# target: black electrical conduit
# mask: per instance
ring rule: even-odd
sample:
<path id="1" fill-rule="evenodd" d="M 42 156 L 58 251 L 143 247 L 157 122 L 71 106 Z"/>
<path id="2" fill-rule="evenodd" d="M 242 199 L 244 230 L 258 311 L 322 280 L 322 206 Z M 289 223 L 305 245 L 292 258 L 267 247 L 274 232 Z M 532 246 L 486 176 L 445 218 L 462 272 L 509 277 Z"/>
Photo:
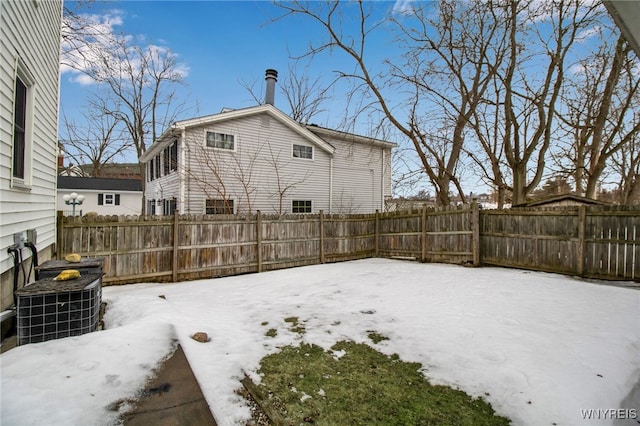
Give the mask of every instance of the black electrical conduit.
<path id="1" fill-rule="evenodd" d="M 31 242 L 25 242 L 25 247 L 29 248 L 32 254 L 32 260 L 28 276 L 27 277 L 25 284 L 28 283 L 31 276 L 31 272 L 34 271 L 35 282 L 39 279 L 39 274 L 37 269 L 38 265 L 38 254 L 36 246 Z"/>
<path id="2" fill-rule="evenodd" d="M 19 274 L 21 261 L 21 250 L 16 246 L 11 246 L 7 249 L 9 254 L 11 254 L 14 260 L 13 283 L 13 291 L 14 307 L 18 308 L 17 307 L 17 294 L 16 294 L 18 287 Z"/>
<path id="3" fill-rule="evenodd" d="M 30 242 L 26 242 L 25 247 L 30 249 L 32 256 L 28 276 L 24 268 L 22 253 L 22 249 L 15 245 L 8 248 L 8 253 L 12 255 L 14 261 L 13 292 L 14 306 L 17 310 L 17 293 L 20 272 L 21 268 L 24 279 L 23 287 L 29 283 L 32 271 L 35 271 L 35 280 L 38 281 L 38 272 L 37 268 L 38 264 L 38 255 L 36 246 Z"/>

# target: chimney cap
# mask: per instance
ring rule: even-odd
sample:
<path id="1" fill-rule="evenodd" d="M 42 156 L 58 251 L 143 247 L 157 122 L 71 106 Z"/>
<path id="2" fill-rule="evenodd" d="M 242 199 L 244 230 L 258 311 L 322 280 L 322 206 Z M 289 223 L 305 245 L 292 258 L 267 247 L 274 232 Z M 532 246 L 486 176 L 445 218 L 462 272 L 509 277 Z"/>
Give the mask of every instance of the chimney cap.
<path id="1" fill-rule="evenodd" d="M 274 105 L 275 91 L 275 87 L 277 82 L 277 78 L 278 72 L 274 69 L 267 69 L 265 73 L 266 88 L 265 97 L 265 103 L 268 104 Z"/>

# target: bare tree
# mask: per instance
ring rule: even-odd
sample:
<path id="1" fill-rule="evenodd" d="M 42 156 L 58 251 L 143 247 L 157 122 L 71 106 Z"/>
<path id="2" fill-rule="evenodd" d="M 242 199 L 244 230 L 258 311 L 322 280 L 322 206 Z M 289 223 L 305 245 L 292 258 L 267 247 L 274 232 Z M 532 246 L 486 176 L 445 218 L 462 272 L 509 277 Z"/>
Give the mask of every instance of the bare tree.
<path id="1" fill-rule="evenodd" d="M 158 133 L 176 119 L 183 111 L 184 104 L 177 101 L 177 88 L 184 83 L 183 78 L 186 71 L 177 61 L 176 55 L 168 48 L 151 44 L 144 46 L 132 44 L 136 38 L 113 34 L 109 21 L 96 22 L 93 17 L 77 14 L 65 16 L 65 39 L 69 42 L 63 43 L 62 62 L 68 67 L 82 73 L 87 81 L 98 86 L 106 95 L 92 98 L 91 108 L 101 114 L 110 116 L 125 127 L 138 158 L 145 152 L 147 145 L 155 140 Z M 140 164 L 143 186 L 145 181 L 145 168 Z M 146 204 L 143 198 L 143 213 Z"/>
<path id="2" fill-rule="evenodd" d="M 286 172 L 289 162 L 282 160 L 280 151 L 275 152 L 271 145 L 267 142 L 267 146 L 269 150 L 269 154 L 266 158 L 267 163 L 272 167 L 274 173 L 270 176 L 275 180 L 275 188 L 270 189 L 272 195 L 276 196 L 278 199 L 277 214 L 281 215 L 285 213 L 284 202 L 285 197 L 294 189 L 299 185 L 303 183 L 311 176 L 311 172 L 308 169 L 304 174 L 300 176 Z"/>
<path id="3" fill-rule="evenodd" d="M 599 4 L 584 5 L 576 0 L 543 3 L 527 0 L 508 2 L 510 27 L 509 36 L 510 40 L 508 58 L 501 73 L 501 79 L 504 90 L 504 101 L 501 106 L 504 111 L 504 146 L 506 160 L 512 176 L 512 201 L 514 205 L 525 203 L 528 194 L 541 182 L 544 175 L 548 151 L 556 130 L 556 109 L 566 75 L 568 58 L 580 33 L 590 28 L 597 20 L 598 12 L 602 10 Z"/>
<path id="4" fill-rule="evenodd" d="M 640 204 L 640 134 L 636 133 L 629 142 L 623 145 L 612 157 L 612 167 L 614 174 L 618 176 L 617 188 L 619 196 L 617 201 L 621 204 Z"/>
<path id="5" fill-rule="evenodd" d="M 309 76 L 309 69 L 308 65 L 304 67 L 304 71 L 300 74 L 294 66 L 290 64 L 288 69 L 288 73 L 281 84 L 281 90 L 287 102 L 290 116 L 298 122 L 305 123 L 309 123 L 313 117 L 324 111 L 322 106 L 329 98 L 331 86 L 325 87 L 322 86 L 319 77 L 312 81 Z"/>
<path id="6" fill-rule="evenodd" d="M 132 145 L 124 130 L 112 116 L 97 114 L 90 110 L 84 113 L 85 120 L 81 125 L 72 119 L 68 119 L 63 112 L 63 126 L 66 131 L 66 139 L 62 140 L 65 153 L 72 161 L 76 165 L 91 164 L 91 177 L 101 177 L 104 166 L 115 161 L 119 157 L 123 155 Z"/>
<path id="7" fill-rule="evenodd" d="M 198 158 L 198 167 L 189 166 L 185 171 L 189 178 L 205 195 L 207 200 L 221 200 L 224 205 L 224 210 L 229 213 L 233 212 L 232 207 L 231 184 L 226 177 L 229 173 L 230 168 L 227 156 L 216 155 L 216 151 L 212 149 L 208 149 L 200 144 L 195 144 L 193 147 L 193 152 L 188 154 Z"/>
<path id="8" fill-rule="evenodd" d="M 301 72 L 296 66 L 299 62 L 294 64 L 290 64 L 286 74 L 280 74 L 280 92 L 284 97 L 287 104 L 287 114 L 296 121 L 302 123 L 309 123 L 311 119 L 324 111 L 323 104 L 330 98 L 331 84 L 326 87 L 321 84 L 320 78 L 311 79 L 309 72 L 309 66 L 306 64 Z M 257 87 L 258 84 L 256 80 L 251 81 L 241 80 L 240 83 L 247 91 L 253 100 L 258 104 L 264 104 L 264 91 L 262 87 Z"/>
<path id="9" fill-rule="evenodd" d="M 637 71 L 639 64 L 637 58 L 624 38 L 620 36 L 614 44 L 608 43 L 605 35 L 600 37 L 600 49 L 592 55 L 581 61 L 576 69 L 576 78 L 567 85 L 565 96 L 568 112 L 559 116 L 571 143 L 562 151 L 561 162 L 569 164 L 565 172 L 574 178 L 577 193 L 594 198 L 606 170 L 611 164 L 612 157 L 622 150 L 632 155 L 634 142 L 640 129 L 640 78 Z M 630 170 L 626 165 L 632 165 L 625 158 L 618 165 L 619 172 L 624 170 L 622 177 Z"/>
<path id="10" fill-rule="evenodd" d="M 470 157 L 481 180 L 494 189 L 496 205 L 500 209 L 504 207 L 510 192 L 508 167 L 505 167 L 504 139 L 503 118 L 502 109 L 498 107 L 502 101 L 502 89 L 495 83 L 485 101 L 478 105 L 471 120 L 471 125 L 477 139 L 477 143 L 468 144 L 464 152 Z M 493 95 L 493 99 L 488 98 Z"/>
<path id="11" fill-rule="evenodd" d="M 382 22 L 372 14 L 369 3 L 359 2 L 355 5 L 337 2 L 322 4 L 296 2 L 278 5 L 285 10 L 285 15 L 301 15 L 320 25 L 329 39 L 309 48 L 307 55 L 312 56 L 325 52 L 337 50 L 345 54 L 353 65 L 336 71 L 339 78 L 348 80 L 353 85 L 346 97 L 355 107 L 354 118 L 375 111 L 394 126 L 412 144 L 424 171 L 435 189 L 437 204 L 448 206 L 451 183 L 464 198 L 458 174 L 458 165 L 466 134 L 465 129 L 474 110 L 491 80 L 500 52 L 493 49 L 493 45 L 503 43 L 495 37 L 505 37 L 496 30 L 500 24 L 490 4 L 479 2 L 440 1 L 437 17 L 432 19 L 431 4 L 416 3 L 410 13 L 391 19 L 398 31 L 397 46 L 401 48 L 405 63 L 399 66 L 389 60 L 385 63 L 388 72 L 379 71 L 381 64 L 367 62 L 370 39 L 377 30 L 382 28 Z M 357 21 L 357 31 L 349 34 L 342 24 L 344 14 Z M 398 103 L 393 103 L 398 94 L 404 98 Z"/>

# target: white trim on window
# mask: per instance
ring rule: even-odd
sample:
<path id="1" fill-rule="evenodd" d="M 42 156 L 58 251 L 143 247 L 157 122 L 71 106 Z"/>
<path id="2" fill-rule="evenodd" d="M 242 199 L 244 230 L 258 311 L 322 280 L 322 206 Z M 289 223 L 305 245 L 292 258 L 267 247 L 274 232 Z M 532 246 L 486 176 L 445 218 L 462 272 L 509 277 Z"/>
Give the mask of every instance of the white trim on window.
<path id="1" fill-rule="evenodd" d="M 12 115 L 11 122 L 11 186 L 16 188 L 29 189 L 31 188 L 33 177 L 33 148 L 34 110 L 36 84 L 36 80 L 29 70 L 25 63 L 17 56 L 15 66 L 15 71 L 12 90 L 13 90 L 11 111 Z M 15 156 L 14 143 L 15 129 L 16 87 L 18 79 L 26 89 L 24 116 L 24 134 L 23 149 L 21 154 L 22 158 L 22 177 L 14 175 L 14 162 Z"/>
<path id="2" fill-rule="evenodd" d="M 204 148 L 209 149 L 224 151 L 229 152 L 236 152 L 237 148 L 238 138 L 236 134 L 232 134 L 228 133 L 218 132 L 207 129 L 204 130 Z M 209 134 L 213 134 L 214 141 L 212 141 L 215 145 L 209 145 Z M 231 144 L 233 148 L 228 148 L 229 144 Z"/>
<path id="3" fill-rule="evenodd" d="M 292 143 L 292 147 L 291 154 L 292 158 L 306 160 L 314 160 L 314 153 L 313 146 L 294 143 Z"/>

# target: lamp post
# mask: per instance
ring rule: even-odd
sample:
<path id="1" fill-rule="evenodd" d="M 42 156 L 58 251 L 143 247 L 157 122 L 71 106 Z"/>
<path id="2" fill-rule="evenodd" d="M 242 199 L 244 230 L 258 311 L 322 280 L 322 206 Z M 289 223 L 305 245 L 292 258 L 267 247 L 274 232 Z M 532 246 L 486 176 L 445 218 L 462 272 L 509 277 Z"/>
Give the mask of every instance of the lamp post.
<path id="1" fill-rule="evenodd" d="M 64 200 L 66 205 L 72 205 L 72 216 L 75 217 L 75 211 L 76 205 L 82 205 L 84 199 L 84 195 L 80 195 L 75 192 L 70 193 L 72 194 L 65 194 L 63 197 Z"/>

